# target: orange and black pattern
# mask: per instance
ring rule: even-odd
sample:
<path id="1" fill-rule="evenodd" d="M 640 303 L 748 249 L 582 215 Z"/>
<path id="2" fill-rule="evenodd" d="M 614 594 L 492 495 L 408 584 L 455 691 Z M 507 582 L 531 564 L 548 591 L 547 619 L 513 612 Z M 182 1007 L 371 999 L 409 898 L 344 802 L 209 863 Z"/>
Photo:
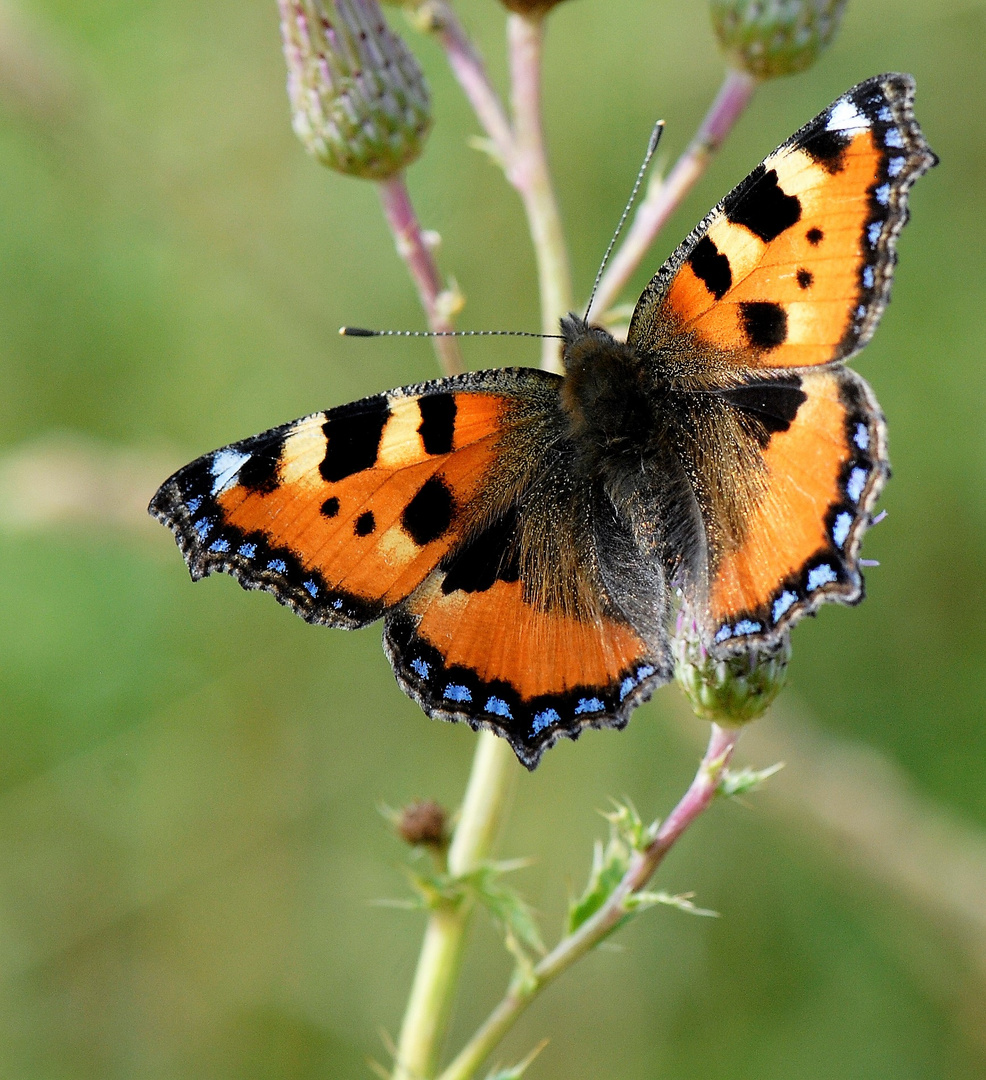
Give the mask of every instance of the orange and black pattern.
<path id="1" fill-rule="evenodd" d="M 864 594 L 858 549 L 889 471 L 884 418 L 869 385 L 842 364 L 869 340 L 886 305 L 910 186 L 936 162 L 912 115 L 912 78 L 890 73 L 852 88 L 772 154 L 717 206 L 662 267 L 638 302 L 625 344 L 573 314 L 562 321 L 564 377 L 521 368 L 480 372 L 399 389 L 295 421 L 206 455 L 177 472 L 157 493 L 149 510 L 174 532 L 194 578 L 226 571 L 248 589 L 266 589 L 311 622 L 350 629 L 384 618 L 384 645 L 400 685 L 429 715 L 496 731 L 530 769 L 560 736 L 575 738 L 587 727 L 623 727 L 633 709 L 671 676 L 669 629 L 677 595 L 716 654 L 773 645 L 796 620 L 828 601 L 855 604 Z"/>

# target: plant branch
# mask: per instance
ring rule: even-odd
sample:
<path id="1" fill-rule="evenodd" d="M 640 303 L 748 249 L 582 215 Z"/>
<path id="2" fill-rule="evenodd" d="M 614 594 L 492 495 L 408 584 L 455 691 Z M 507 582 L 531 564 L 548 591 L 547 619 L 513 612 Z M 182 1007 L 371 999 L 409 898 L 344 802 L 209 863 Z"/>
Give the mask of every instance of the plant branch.
<path id="1" fill-rule="evenodd" d="M 422 1080 L 432 1077 L 447 1025 L 458 977 L 467 927 L 474 904 L 470 897 L 465 896 L 456 902 L 441 903 L 430 915 L 398 1043 L 392 1080 Z M 501 824 L 518 769 L 509 743 L 487 731 L 480 733 L 460 818 L 449 849 L 448 870 L 452 879 L 467 876 L 489 857 Z"/>
<path id="2" fill-rule="evenodd" d="M 489 79 L 483 61 L 469 39 L 454 11 L 446 0 L 427 0 L 417 11 L 417 15 L 424 27 L 436 35 L 446 52 L 453 72 L 463 89 L 479 120 L 502 162 L 508 161 L 513 151 L 513 135 L 507 113 L 499 96 Z"/>
<path id="3" fill-rule="evenodd" d="M 740 729 L 724 729 L 713 724 L 707 751 L 688 790 L 658 830 L 653 841 L 644 849 L 637 852 L 622 880 L 601 908 L 574 932 L 566 937 L 528 973 L 514 979 L 505 996 L 451 1064 L 440 1075 L 439 1080 L 471 1080 L 488 1055 L 531 1003 L 546 986 L 597 945 L 626 919 L 630 911 L 627 901 L 645 886 L 676 841 L 713 801 L 723 772 L 733 754 Z"/>
<path id="4" fill-rule="evenodd" d="M 547 161 L 543 132 L 541 79 L 544 27 L 543 15 L 509 15 L 507 33 L 511 81 L 512 123 L 487 75 L 485 67 L 446 0 L 428 0 L 418 10 L 427 27 L 439 35 L 452 68 L 490 140 L 490 144 L 507 177 L 522 199 L 536 256 L 544 333 L 557 335 L 559 319 L 572 308 L 572 287 L 569 260 L 559 211 Z M 557 343 L 551 339 L 543 341 L 542 368 L 560 371 Z"/>
<path id="5" fill-rule="evenodd" d="M 542 128 L 541 105 L 541 66 L 543 47 L 544 22 L 542 17 L 510 14 L 507 27 L 514 120 L 514 151 L 506 166 L 507 177 L 521 196 L 527 216 L 537 262 L 542 314 L 542 332 L 556 336 L 560 319 L 572 308 L 572 288 L 570 267 L 561 219 L 547 161 Z M 543 342 L 542 368 L 560 371 L 557 342 L 546 338 Z"/>
<path id="6" fill-rule="evenodd" d="M 452 318 L 457 302 L 455 293 L 445 289 L 431 250 L 422 231 L 409 194 L 403 172 L 399 172 L 394 176 L 378 183 L 385 216 L 394 237 L 398 253 L 404 261 L 417 288 L 430 330 L 437 332 L 447 332 L 454 329 Z M 432 339 L 442 369 L 448 376 L 465 370 L 456 338 L 437 337 Z"/>
<path id="7" fill-rule="evenodd" d="M 663 180 L 652 181 L 647 196 L 641 204 L 627 235 L 604 273 L 593 303 L 593 310 L 604 312 L 614 305 L 621 291 L 646 254 L 657 235 L 668 219 L 704 172 L 716 152 L 750 101 L 757 85 L 756 80 L 747 73 L 730 68 L 716 97 L 697 133 L 670 172 Z"/>

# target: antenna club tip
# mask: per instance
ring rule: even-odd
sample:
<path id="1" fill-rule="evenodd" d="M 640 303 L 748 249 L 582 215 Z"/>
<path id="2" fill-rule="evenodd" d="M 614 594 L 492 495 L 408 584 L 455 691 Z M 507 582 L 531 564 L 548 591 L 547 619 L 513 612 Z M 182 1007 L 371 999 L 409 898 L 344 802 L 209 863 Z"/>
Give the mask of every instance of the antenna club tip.
<path id="1" fill-rule="evenodd" d="M 369 337 L 376 336 L 376 332 L 364 328 L 348 326 L 343 326 L 339 328 L 339 336 Z"/>

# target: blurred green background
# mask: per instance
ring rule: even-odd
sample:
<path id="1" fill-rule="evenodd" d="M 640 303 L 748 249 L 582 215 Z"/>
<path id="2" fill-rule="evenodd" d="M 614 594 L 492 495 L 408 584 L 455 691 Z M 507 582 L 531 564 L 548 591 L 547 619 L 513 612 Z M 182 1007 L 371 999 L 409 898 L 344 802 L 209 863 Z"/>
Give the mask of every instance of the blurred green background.
<path id="1" fill-rule="evenodd" d="M 388 1060 L 381 1031 L 396 1034 L 424 919 L 371 902 L 405 894 L 401 850 L 376 808 L 424 795 L 457 804 L 476 737 L 428 720 L 397 689 L 373 629 L 349 635 L 311 628 L 272 600 L 215 577 L 193 588 L 170 536 L 142 513 L 150 493 L 173 468 L 212 448 L 299 415 L 436 373 L 428 343 L 341 341 L 339 323 L 418 328 L 423 318 L 370 186 L 328 173 L 305 155 L 290 131 L 275 4 L 240 0 L 0 0 L 0 1077 L 12 1080 L 304 1080 L 369 1076 L 368 1059 Z M 882 502 L 890 519 L 866 539 L 868 601 L 858 610 L 828 609 L 797 629 L 789 690 L 741 744 L 741 762 L 789 765 L 761 796 L 712 809 L 669 859 L 656 883 L 722 912 L 717 921 L 653 911 L 545 994 L 507 1041 L 502 1060 L 517 1060 L 546 1034 L 552 1040 L 529 1075 L 547 1080 L 837 1080 L 969 1080 L 986 1075 L 986 601 L 986 285 L 986 8 L 963 0 L 852 0 L 836 43 L 810 72 L 763 87 L 713 167 L 664 233 L 627 300 L 704 211 L 778 143 L 855 81 L 887 69 L 916 74 L 918 118 L 943 164 L 915 187 L 892 306 L 857 367 L 872 383 L 888 416 L 894 477 Z M 586 294 L 657 116 L 669 121 L 662 154 L 677 155 L 694 131 L 723 74 L 703 3 L 571 0 L 550 18 L 546 121 L 580 297 Z M 568 890 L 581 886 L 609 796 L 629 796 L 645 815 L 665 813 L 690 779 L 705 731 L 668 687 L 621 733 L 595 733 L 553 749 L 533 776 L 519 768 L 513 814 L 500 851 L 537 860 L 517 878 L 553 941 Z M 391 12 L 431 79 L 437 125 L 408 181 L 425 225 L 442 233 L 441 264 L 469 298 L 462 326 L 537 328 L 534 267 L 519 203 L 492 165 L 465 142 L 478 129 L 437 48 Z M 501 943 L 478 918 L 451 1034 L 456 1047 L 494 1003 L 510 967 Z M 460 0 L 459 9 L 502 86 L 502 11 L 493 0 Z M 537 362 L 536 342 L 465 342 L 470 367 Z"/>

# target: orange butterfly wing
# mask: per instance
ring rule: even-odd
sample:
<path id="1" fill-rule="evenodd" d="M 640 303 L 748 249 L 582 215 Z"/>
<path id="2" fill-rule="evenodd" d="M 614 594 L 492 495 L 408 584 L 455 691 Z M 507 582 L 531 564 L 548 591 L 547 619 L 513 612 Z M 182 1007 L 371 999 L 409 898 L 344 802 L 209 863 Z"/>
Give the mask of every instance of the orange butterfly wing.
<path id="1" fill-rule="evenodd" d="M 489 728 L 508 739 L 521 761 L 533 769 L 544 751 L 562 736 L 575 738 L 587 727 L 624 727 L 633 709 L 671 676 L 665 621 L 667 602 L 659 573 L 648 573 L 627 532 L 607 514 L 584 502 L 581 491 L 566 492 L 563 477 L 524 494 L 514 507 L 449 555 L 419 590 L 387 617 L 384 644 L 402 688 L 432 716 Z M 616 565 L 629 561 L 636 569 L 628 574 L 613 574 Z M 645 599 L 648 614 L 634 619 L 640 599 Z M 569 464 L 561 459 L 547 465 L 546 474 Z"/>
<path id="2" fill-rule="evenodd" d="M 174 531 L 195 580 L 216 571 L 231 573 L 244 587 L 266 589 L 311 622 L 351 628 L 372 622 L 418 587 L 467 529 L 479 489 L 499 458 L 504 439 L 519 418 L 517 387 L 545 378 L 538 372 L 503 372 L 493 379 L 467 375 L 406 388 L 312 415 L 216 451 L 186 466 L 164 484 L 151 503 L 150 512 Z"/>
<path id="3" fill-rule="evenodd" d="M 612 527 L 594 532 L 585 523 L 592 516 L 573 477 L 558 400 L 559 377 L 535 370 L 502 370 L 469 374 L 393 391 L 295 421 L 203 456 L 168 479 L 151 502 L 150 511 L 174 532 L 194 578 L 226 571 L 248 589 L 264 589 L 311 622 L 353 629 L 386 615 L 385 646 L 400 684 L 429 714 L 492 728 L 507 738 L 529 768 L 560 735 L 576 736 L 585 726 L 623 726 L 633 707 L 669 676 L 660 579 L 647 575 L 634 585 L 634 598 L 655 589 L 653 612 L 637 629 L 623 609 L 620 581 L 609 591 L 604 580 L 609 551 L 632 561 L 629 538 Z"/>
<path id="4" fill-rule="evenodd" d="M 701 508 L 708 542 L 702 586 L 686 598 L 708 639 L 725 649 L 773 642 L 800 617 L 829 599 L 854 604 L 863 596 L 858 547 L 888 473 L 885 427 L 880 408 L 865 381 L 839 364 L 869 341 L 889 298 L 897 237 L 907 218 L 907 194 L 914 181 L 937 162 L 912 115 L 914 84 L 910 76 L 888 73 L 853 87 L 773 153 L 717 206 L 675 252 L 641 295 L 627 337 L 644 360 L 652 353 L 670 368 L 685 424 L 678 449 Z"/>
<path id="5" fill-rule="evenodd" d="M 755 483 L 756 495 L 743 507 L 741 532 L 719 544 L 708 599 L 713 639 L 717 644 L 769 640 L 827 599 L 854 604 L 864 595 L 858 557 L 862 535 L 870 523 L 870 512 L 889 474 L 884 420 L 871 390 L 861 377 L 844 367 L 805 372 L 799 383 L 804 398 L 786 429 L 773 431 L 762 452 L 762 472 Z M 749 497 L 749 489 L 725 479 L 723 496 L 739 501 Z"/>
<path id="6" fill-rule="evenodd" d="M 685 240 L 651 282 L 637 303 L 627 340 L 645 353 L 674 343 L 680 352 L 684 346 L 703 362 L 758 369 L 818 366 L 845 359 L 860 349 L 872 335 L 888 300 L 895 257 L 896 239 L 907 218 L 907 192 L 916 179 L 937 162 L 913 116 L 913 78 L 890 73 L 859 84 L 785 142 L 727 196 Z"/>

